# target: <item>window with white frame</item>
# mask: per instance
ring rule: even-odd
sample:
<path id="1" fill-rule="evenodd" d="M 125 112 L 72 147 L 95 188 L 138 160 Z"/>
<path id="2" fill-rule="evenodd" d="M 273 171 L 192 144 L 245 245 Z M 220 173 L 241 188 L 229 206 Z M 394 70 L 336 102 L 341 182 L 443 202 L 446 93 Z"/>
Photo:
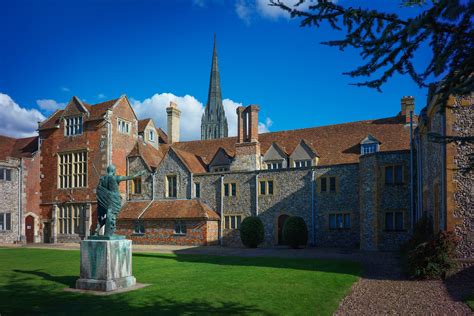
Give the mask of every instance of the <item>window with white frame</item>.
<path id="1" fill-rule="evenodd" d="M 186 225 L 185 223 L 181 221 L 176 221 L 174 225 L 174 234 L 177 235 L 186 235 L 187 231 Z"/>
<path id="2" fill-rule="evenodd" d="M 242 217 L 241 215 L 227 215 L 223 217 L 225 221 L 224 225 L 225 229 L 240 229 L 240 228 Z"/>
<path id="3" fill-rule="evenodd" d="M 311 160 L 307 159 L 309 160 L 299 160 L 295 161 L 295 167 L 297 168 L 308 167 L 312 165 Z"/>
<path id="4" fill-rule="evenodd" d="M 267 169 L 271 170 L 278 169 L 282 169 L 283 164 L 281 163 L 283 162 L 267 162 L 266 165 L 267 165 Z"/>
<path id="5" fill-rule="evenodd" d="M 329 214 L 329 228 L 332 230 L 339 230 L 350 229 L 351 227 L 350 213 L 338 213 L 334 214 Z"/>
<path id="6" fill-rule="evenodd" d="M 125 134 L 129 134 L 130 132 L 130 127 L 131 123 L 127 121 L 122 119 L 118 119 L 118 131 L 121 133 Z"/>
<path id="7" fill-rule="evenodd" d="M 134 229 L 134 234 L 139 235 L 145 234 L 145 229 L 144 222 L 140 220 L 139 220 L 135 222 Z"/>
<path id="8" fill-rule="evenodd" d="M 11 213 L 0 213 L 0 231 L 7 231 L 11 230 Z"/>
<path id="9" fill-rule="evenodd" d="M 171 198 L 176 198 L 177 196 L 177 176 L 175 175 L 170 175 L 166 176 L 166 185 L 167 183 L 166 197 Z"/>
<path id="10" fill-rule="evenodd" d="M 368 154 L 377 152 L 378 144 L 376 143 L 371 143 L 369 144 L 365 144 L 361 145 L 362 147 L 362 154 Z"/>
<path id="11" fill-rule="evenodd" d="M 75 116 L 73 117 L 68 117 L 64 119 L 65 135 L 65 136 L 69 136 L 78 135 L 82 134 L 83 128 L 83 120 L 82 116 Z"/>
<path id="12" fill-rule="evenodd" d="M 201 196 L 201 187 L 200 182 L 195 182 L 194 185 L 194 194 L 196 198 L 200 198 Z"/>
<path id="13" fill-rule="evenodd" d="M 62 153 L 58 154 L 58 188 L 62 189 L 75 188 L 81 188 L 87 186 L 87 151 L 81 151 L 77 152 Z"/>
<path id="14" fill-rule="evenodd" d="M 0 180 L 9 181 L 11 181 L 11 169 L 7 168 L 0 168 Z"/>
<path id="15" fill-rule="evenodd" d="M 154 142 L 155 140 L 155 134 L 153 130 L 149 130 L 149 140 L 150 142 Z"/>
<path id="16" fill-rule="evenodd" d="M 84 234 L 84 216 L 85 218 L 84 205 L 82 204 L 70 204 L 64 205 L 59 207 L 58 211 L 58 215 L 59 233 L 62 234 Z"/>

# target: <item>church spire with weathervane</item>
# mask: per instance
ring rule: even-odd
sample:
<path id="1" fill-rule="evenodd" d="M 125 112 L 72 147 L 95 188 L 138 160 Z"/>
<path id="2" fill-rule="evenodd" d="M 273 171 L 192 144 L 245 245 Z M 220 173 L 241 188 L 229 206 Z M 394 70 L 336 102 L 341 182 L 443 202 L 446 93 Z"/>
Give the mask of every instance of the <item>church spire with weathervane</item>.
<path id="1" fill-rule="evenodd" d="M 228 136 L 228 126 L 222 101 L 220 82 L 220 76 L 218 68 L 217 50 L 216 43 L 216 35 L 214 35 L 214 44 L 211 70 L 209 87 L 208 98 L 201 122 L 201 139 L 203 140 L 220 138 Z"/>

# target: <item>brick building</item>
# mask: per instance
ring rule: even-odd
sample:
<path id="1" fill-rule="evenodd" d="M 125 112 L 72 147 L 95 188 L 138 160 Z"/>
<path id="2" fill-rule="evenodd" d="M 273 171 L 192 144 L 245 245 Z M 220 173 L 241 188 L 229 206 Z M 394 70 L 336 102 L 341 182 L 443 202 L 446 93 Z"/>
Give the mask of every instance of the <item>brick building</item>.
<path id="1" fill-rule="evenodd" d="M 27 241 L 28 242 L 39 242 L 43 241 L 42 237 L 43 225 L 39 207 L 40 195 L 40 185 L 39 168 L 40 156 L 38 153 L 38 137 L 34 137 L 18 139 L 2 136 L 0 136 L 0 242 L 6 242 L 10 243 Z"/>

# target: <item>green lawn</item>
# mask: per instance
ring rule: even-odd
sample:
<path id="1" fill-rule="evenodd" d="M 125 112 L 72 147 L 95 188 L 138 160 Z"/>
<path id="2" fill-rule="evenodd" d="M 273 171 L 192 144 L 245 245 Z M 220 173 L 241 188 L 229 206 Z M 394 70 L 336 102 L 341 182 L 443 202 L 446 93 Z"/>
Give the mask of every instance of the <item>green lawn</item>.
<path id="1" fill-rule="evenodd" d="M 340 301 L 348 292 L 352 284 L 358 279 L 362 268 L 356 263 L 337 261 L 305 259 L 255 258 L 185 255 L 170 255 L 139 253 L 133 255 L 133 273 L 138 282 L 152 285 L 145 288 L 125 293 L 103 296 L 67 292 L 62 289 L 74 286 L 79 274 L 79 251 L 71 251 L 31 249 L 17 249 L 0 249 L 0 312 L 2 316 L 10 314 L 62 314 L 81 313 L 90 315 L 97 314 L 258 314 L 330 315 L 335 311 Z"/>
<path id="2" fill-rule="evenodd" d="M 468 298 L 466 302 L 469 307 L 474 311 L 474 296 L 473 296 L 469 298 Z"/>

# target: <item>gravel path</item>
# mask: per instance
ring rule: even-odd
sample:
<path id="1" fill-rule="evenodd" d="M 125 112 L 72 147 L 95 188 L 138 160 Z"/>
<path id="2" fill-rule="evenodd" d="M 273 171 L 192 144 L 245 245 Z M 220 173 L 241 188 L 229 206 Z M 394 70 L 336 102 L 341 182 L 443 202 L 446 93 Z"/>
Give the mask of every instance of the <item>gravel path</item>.
<path id="1" fill-rule="evenodd" d="M 361 258 L 365 268 L 364 276 L 354 285 L 350 294 L 343 299 L 335 315 L 474 315 L 470 308 L 462 300 L 470 293 L 474 293 L 474 267 L 457 274 L 445 281 L 433 280 L 424 281 L 408 280 L 401 272 L 399 260 L 396 256 L 386 257 L 381 260 L 376 256 Z"/>
<path id="2" fill-rule="evenodd" d="M 285 248 L 259 248 L 255 249 L 220 247 L 197 247 L 153 245 L 133 245 L 133 252 L 149 252 L 183 254 L 197 254 L 258 257 L 260 256 L 273 257 L 308 258 L 348 260 L 361 262 L 364 267 L 364 274 L 358 282 L 354 284 L 351 293 L 343 299 L 335 315 L 474 315 L 472 311 L 462 300 L 469 294 L 474 296 L 474 266 L 455 275 L 444 282 L 440 281 L 418 281 L 408 280 L 402 273 L 400 268 L 399 259 L 395 254 L 383 252 L 363 252 L 332 249 L 310 248 L 296 250 Z M 39 244 L 17 245 L 0 244 L 0 247 L 25 247 L 70 250 L 79 249 L 79 244 Z"/>

